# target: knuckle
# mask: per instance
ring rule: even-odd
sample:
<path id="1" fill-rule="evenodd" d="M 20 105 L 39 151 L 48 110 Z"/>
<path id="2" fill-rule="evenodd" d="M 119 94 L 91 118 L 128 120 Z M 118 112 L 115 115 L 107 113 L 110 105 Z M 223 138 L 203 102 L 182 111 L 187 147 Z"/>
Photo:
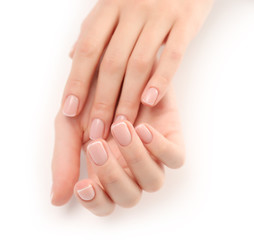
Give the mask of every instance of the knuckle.
<path id="1" fill-rule="evenodd" d="M 176 61 L 180 61 L 183 57 L 183 51 L 179 49 L 175 48 L 176 49 L 171 49 L 173 50 L 169 51 L 169 56 L 170 60 Z"/>
<path id="2" fill-rule="evenodd" d="M 153 0 L 138 0 L 134 2 L 136 3 L 135 4 L 136 10 L 140 12 L 140 11 L 145 12 L 151 10 L 153 8 L 155 1 Z"/>
<path id="3" fill-rule="evenodd" d="M 124 65 L 122 60 L 118 60 L 120 59 L 120 54 L 116 53 L 113 53 L 105 55 L 103 59 L 101 64 L 101 68 L 102 72 L 112 73 L 121 71 L 122 68 L 123 70 Z"/>
<path id="4" fill-rule="evenodd" d="M 159 190 L 160 190 L 164 183 L 164 174 L 162 178 L 161 176 L 159 177 L 153 178 L 151 182 L 150 180 L 148 185 L 147 183 L 147 185 L 144 189 L 145 191 L 150 192 L 155 192 Z"/>
<path id="5" fill-rule="evenodd" d="M 113 5 L 117 3 L 119 1 L 115 0 L 100 0 L 99 2 L 104 5 L 106 6 L 111 5 Z"/>
<path id="6" fill-rule="evenodd" d="M 163 87 L 161 88 L 167 87 L 170 81 L 170 77 L 165 74 L 160 73 L 160 74 L 155 75 L 154 77 L 159 84 L 161 86 Z"/>
<path id="7" fill-rule="evenodd" d="M 84 81 L 79 78 L 75 77 L 71 77 L 69 80 L 68 88 L 70 92 L 79 92 L 80 90 L 85 88 L 85 84 Z"/>
<path id="8" fill-rule="evenodd" d="M 124 202 L 118 204 L 121 205 L 121 207 L 127 208 L 131 208 L 137 205 L 141 198 L 141 194 L 139 191 L 139 193 L 131 195 L 131 196 L 126 197 Z"/>
<path id="9" fill-rule="evenodd" d="M 142 72 L 147 69 L 148 64 L 149 66 L 150 61 L 148 57 L 147 58 L 144 54 L 140 54 L 138 55 L 132 55 L 130 59 L 129 64 L 130 68 L 131 68 L 139 72 Z"/>
<path id="10" fill-rule="evenodd" d="M 93 108 L 96 112 L 100 111 L 107 112 L 111 111 L 112 107 L 113 108 L 112 104 L 110 104 L 105 102 L 99 101 L 95 101 L 97 102 L 94 102 Z"/>
<path id="11" fill-rule="evenodd" d="M 119 172 L 111 168 L 104 168 L 99 177 L 99 178 L 103 184 L 108 185 L 113 184 L 119 181 Z"/>
<path id="12" fill-rule="evenodd" d="M 95 56 L 98 52 L 98 47 L 97 40 L 93 37 L 86 37 L 86 38 L 80 41 L 79 43 L 79 47 L 77 49 L 78 53 L 83 56 L 86 57 L 91 57 Z"/>
<path id="13" fill-rule="evenodd" d="M 121 99 L 119 103 L 118 110 L 118 112 L 135 112 L 134 109 L 135 111 L 138 107 L 138 106 L 137 102 L 135 98 L 130 99 L 124 98 L 126 99 Z"/>

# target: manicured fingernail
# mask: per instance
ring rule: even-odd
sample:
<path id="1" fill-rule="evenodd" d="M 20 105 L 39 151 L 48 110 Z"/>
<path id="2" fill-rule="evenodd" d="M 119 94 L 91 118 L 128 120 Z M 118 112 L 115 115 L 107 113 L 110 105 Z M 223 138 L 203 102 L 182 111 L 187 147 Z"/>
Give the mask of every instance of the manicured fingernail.
<path id="1" fill-rule="evenodd" d="M 143 142 L 147 144 L 152 142 L 153 137 L 151 133 L 147 127 L 145 125 L 141 124 L 142 125 L 138 125 L 135 129 L 138 135 Z"/>
<path id="2" fill-rule="evenodd" d="M 128 119 L 123 115 L 118 115 L 116 119 L 115 118 L 115 122 L 118 122 L 123 121 Z"/>
<path id="3" fill-rule="evenodd" d="M 89 185 L 88 186 L 81 189 L 77 190 L 77 192 L 81 199 L 86 200 L 84 201 L 89 201 L 93 199 L 95 196 L 95 192 L 92 185 L 91 184 Z"/>
<path id="4" fill-rule="evenodd" d="M 65 103 L 63 109 L 63 114 L 68 117 L 73 117 L 77 115 L 78 107 L 79 103 L 79 99 L 75 96 L 74 95 L 70 95 L 70 97 L 69 95 L 65 101 Z"/>
<path id="5" fill-rule="evenodd" d="M 131 138 L 132 140 L 131 134 L 127 125 L 125 122 L 122 122 L 112 125 L 112 132 L 114 136 L 119 143 L 120 145 L 125 146 L 129 145 L 131 142 Z"/>
<path id="6" fill-rule="evenodd" d="M 107 153 L 102 143 L 103 142 L 98 141 L 96 142 L 90 143 L 87 148 L 87 150 L 89 154 L 90 155 L 92 160 L 95 164 L 100 166 L 104 164 L 107 161 L 108 157 Z"/>
<path id="7" fill-rule="evenodd" d="M 90 130 L 90 138 L 91 140 L 95 140 L 103 137 L 104 129 L 104 122 L 100 119 L 94 119 L 92 122 Z"/>
<path id="8" fill-rule="evenodd" d="M 144 95 L 142 101 L 143 99 L 143 102 L 149 105 L 153 106 L 157 99 L 158 95 L 158 90 L 155 88 L 149 88 Z"/>

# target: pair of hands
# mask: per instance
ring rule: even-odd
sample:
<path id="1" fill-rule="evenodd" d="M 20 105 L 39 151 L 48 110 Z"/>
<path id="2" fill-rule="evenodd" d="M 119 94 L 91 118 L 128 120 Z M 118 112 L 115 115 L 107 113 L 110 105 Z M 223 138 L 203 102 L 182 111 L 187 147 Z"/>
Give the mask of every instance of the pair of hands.
<path id="1" fill-rule="evenodd" d="M 211 6 L 211 1 L 205 0 L 184 0 L 180 1 L 172 0 L 144 0 L 140 1 L 124 0 L 119 1 L 109 0 L 100 0 L 84 22 L 79 38 L 71 54 L 73 61 L 71 72 L 65 88 L 61 109 L 57 115 L 55 122 L 56 133 L 54 154 L 52 164 L 53 175 L 52 200 L 53 205 L 63 205 L 68 201 L 74 192 L 81 204 L 98 216 L 106 215 L 112 212 L 115 204 L 125 207 L 134 206 L 140 198 L 142 190 L 151 192 L 159 189 L 163 182 L 163 164 L 172 168 L 180 167 L 183 163 L 184 157 L 184 150 L 178 115 L 174 100 L 172 87 L 170 81 L 180 62 L 185 48 L 200 27 Z M 88 179 L 78 182 L 80 168 L 80 152 L 82 148 L 87 151 Z M 156 60 L 158 49 L 165 42 L 165 48 L 158 62 Z M 116 123 L 111 126 L 113 119 Z M 89 139 L 94 140 L 92 144 Z"/>

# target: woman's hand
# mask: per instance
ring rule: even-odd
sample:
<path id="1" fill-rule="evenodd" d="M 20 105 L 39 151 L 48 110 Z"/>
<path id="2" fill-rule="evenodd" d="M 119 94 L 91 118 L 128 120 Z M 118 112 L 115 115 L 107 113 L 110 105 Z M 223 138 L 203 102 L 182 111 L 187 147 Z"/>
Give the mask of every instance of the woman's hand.
<path id="1" fill-rule="evenodd" d="M 166 92 L 169 84 L 175 73 L 189 43 L 199 30 L 211 8 L 213 0 L 99 0 L 94 8 L 83 23 L 80 35 L 71 54 L 73 58 L 73 64 L 63 97 L 62 111 L 66 116 L 73 117 L 80 113 L 86 101 L 93 74 L 100 60 L 99 78 L 88 126 L 88 136 L 93 140 L 100 138 L 107 138 L 113 118 L 127 119 L 133 124 L 137 115 L 141 101 L 145 106 L 155 106 L 162 98 Z M 158 66 L 152 77 L 150 74 L 156 55 L 162 44 L 165 44 Z"/>
<path id="2" fill-rule="evenodd" d="M 101 139 L 91 142 L 84 141 L 84 131 L 88 125 L 87 117 L 91 110 L 93 98 L 95 93 L 96 84 L 94 80 L 91 93 L 90 92 L 87 104 L 81 113 L 78 118 L 68 118 L 64 116 L 59 112 L 56 118 L 55 126 L 56 132 L 54 155 L 52 165 L 53 176 L 52 197 L 52 203 L 55 205 L 62 205 L 66 203 L 72 195 L 74 189 L 75 194 L 81 203 L 88 209 L 97 215 L 106 215 L 112 212 L 115 204 L 125 207 L 130 207 L 136 204 L 141 196 L 142 190 L 151 192 L 159 189 L 163 183 L 163 165 L 173 168 L 178 168 L 183 164 L 184 158 L 184 150 L 179 119 L 174 99 L 172 88 L 170 87 L 162 101 L 153 108 L 145 106 L 141 106 L 138 116 L 135 122 L 135 129 L 129 121 L 117 121 L 111 128 L 112 135 L 110 134 L 106 141 Z M 80 153 L 82 146 L 87 152 L 88 179 L 78 182 L 80 167 Z"/>
<path id="3" fill-rule="evenodd" d="M 88 144 L 86 153 L 89 173 L 89 178 L 80 181 L 75 185 L 74 192 L 77 198 L 82 205 L 96 215 L 103 216 L 110 214 L 114 210 L 115 204 L 124 207 L 134 207 L 139 201 L 143 191 L 152 192 L 159 190 L 164 181 L 164 176 L 163 165 L 172 168 L 178 168 L 184 163 L 184 151 L 181 133 L 176 109 L 168 107 L 173 103 L 167 104 L 164 100 L 153 109 L 146 107 L 142 107 L 141 113 L 138 117 L 138 122 L 146 122 L 137 125 L 135 129 L 129 121 L 120 121 L 111 126 L 111 132 L 112 134 L 107 141 L 100 139 Z M 156 130 L 157 127 L 160 131 Z"/>

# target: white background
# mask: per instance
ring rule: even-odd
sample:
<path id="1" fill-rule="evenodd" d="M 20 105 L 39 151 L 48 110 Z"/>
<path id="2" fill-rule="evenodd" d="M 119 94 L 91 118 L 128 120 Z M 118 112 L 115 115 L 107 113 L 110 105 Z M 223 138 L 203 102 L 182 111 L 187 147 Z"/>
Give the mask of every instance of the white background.
<path id="1" fill-rule="evenodd" d="M 111 216 L 103 218 L 96 217 L 82 207 L 73 199 L 66 206 L 57 208 L 50 205 L 49 197 L 51 181 L 50 164 L 54 141 L 53 120 L 59 106 L 63 88 L 69 72 L 71 62 L 67 55 L 78 34 L 81 22 L 95 1 L 75 0 L 46 0 L 42 1 L 26 0 L 0 0 L 0 156 L 1 160 L 0 177 L 0 239 L 9 239 L 31 238 L 40 239 L 169 239 L 254 239 L 254 173 L 254 66 L 254 0 L 218 0 L 202 31 L 191 44 L 183 62 L 174 80 L 182 119 L 187 149 L 187 158 L 185 166 L 178 170 L 167 170 L 166 184 L 158 193 L 144 194 L 140 203 L 132 209 L 117 208 Z"/>

